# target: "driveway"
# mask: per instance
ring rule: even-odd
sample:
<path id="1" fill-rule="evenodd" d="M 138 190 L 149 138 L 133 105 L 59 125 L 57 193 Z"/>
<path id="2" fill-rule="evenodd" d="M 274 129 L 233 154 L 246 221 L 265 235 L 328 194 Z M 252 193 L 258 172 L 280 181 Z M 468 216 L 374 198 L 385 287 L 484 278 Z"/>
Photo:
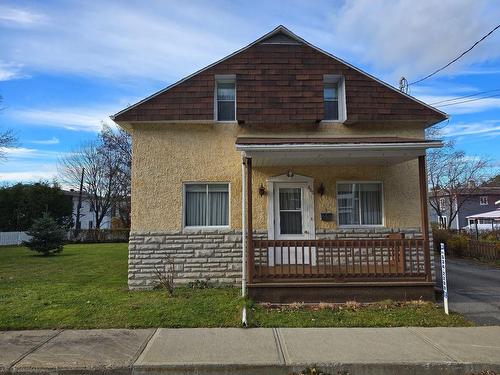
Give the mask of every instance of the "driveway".
<path id="1" fill-rule="evenodd" d="M 456 311 L 462 313 L 469 319 L 480 325 L 500 325 L 500 269 L 480 264 L 476 262 L 468 260 L 447 258 L 447 274 L 449 301 L 450 310 Z M 439 257 L 437 257 L 436 268 L 438 276 L 437 285 L 441 287 L 441 271 Z"/>

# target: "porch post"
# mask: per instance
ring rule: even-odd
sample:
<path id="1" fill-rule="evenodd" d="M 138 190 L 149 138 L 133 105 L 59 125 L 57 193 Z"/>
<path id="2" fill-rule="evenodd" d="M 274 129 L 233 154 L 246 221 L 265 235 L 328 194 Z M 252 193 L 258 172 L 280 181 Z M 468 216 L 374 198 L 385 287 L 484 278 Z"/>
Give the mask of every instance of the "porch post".
<path id="1" fill-rule="evenodd" d="M 418 156 L 419 172 L 419 184 L 420 190 L 421 212 L 421 226 L 424 243 L 424 262 L 426 277 L 427 281 L 432 281 L 430 258 L 429 235 L 429 227 L 428 206 L 427 187 L 426 164 L 425 155 Z"/>
<path id="2" fill-rule="evenodd" d="M 246 158 L 247 180 L 247 219 L 247 265 L 247 283 L 253 283 L 254 259 L 253 234 L 252 217 L 252 158 Z"/>

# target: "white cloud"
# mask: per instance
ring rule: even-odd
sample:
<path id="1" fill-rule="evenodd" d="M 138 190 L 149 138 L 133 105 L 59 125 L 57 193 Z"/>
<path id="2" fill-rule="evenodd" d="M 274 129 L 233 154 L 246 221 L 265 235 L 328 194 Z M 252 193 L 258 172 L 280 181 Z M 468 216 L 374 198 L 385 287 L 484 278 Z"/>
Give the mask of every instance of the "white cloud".
<path id="1" fill-rule="evenodd" d="M 45 150 L 40 150 L 31 148 L 19 147 L 2 147 L 0 149 L 4 152 L 8 159 L 16 160 L 17 159 L 38 159 L 43 158 L 44 160 L 51 159 L 56 159 L 63 156 L 68 154 L 64 152 Z"/>
<path id="2" fill-rule="evenodd" d="M 479 96 L 477 98 L 473 97 L 459 99 L 448 102 L 435 104 L 435 107 L 451 115 L 455 115 L 477 113 L 492 110 L 500 109 L 500 97 L 494 97 L 476 100 Z M 429 104 L 446 100 L 450 100 L 458 97 L 461 95 L 417 95 L 417 98 Z M 488 96 L 486 93 L 484 96 Z"/>
<path id="3" fill-rule="evenodd" d="M 485 137 L 496 137 L 500 136 L 500 120 L 486 120 L 488 121 L 469 123 L 459 123 L 455 124 L 451 123 L 443 128 L 442 132 L 444 136 L 451 137 L 462 137 L 466 136 Z"/>
<path id="4" fill-rule="evenodd" d="M 22 70 L 22 66 L 21 64 L 11 63 L 7 63 L 0 61 L 0 81 L 4 81 L 21 78 L 28 78 L 27 74 L 23 73 Z"/>
<path id="5" fill-rule="evenodd" d="M 59 138 L 55 137 L 51 137 L 53 138 L 42 140 L 36 140 L 28 141 L 28 142 L 33 144 L 52 145 L 59 144 L 60 142 Z"/>
<path id="6" fill-rule="evenodd" d="M 337 41 L 343 48 L 381 71 L 388 72 L 395 81 L 402 75 L 413 81 L 435 70 L 452 60 L 495 26 L 500 16 L 500 8 L 493 3 L 482 0 L 401 1 L 387 0 L 358 0 L 346 2 L 340 13 L 330 17 L 333 28 L 332 42 Z M 500 50 L 497 46 L 500 40 L 500 35 L 498 31 L 476 47 L 474 51 L 439 75 L 452 74 L 463 67 L 490 59 L 500 58 Z"/>
<path id="7" fill-rule="evenodd" d="M 30 33 L 13 32 L 0 34 L 0 44 L 7 59 L 22 63 L 31 69 L 52 72 L 61 72 L 112 78 L 132 77 L 162 80 L 168 82 L 201 67 L 218 58 L 241 47 L 241 41 L 232 33 L 221 32 L 220 23 L 215 20 L 226 19 L 224 29 L 239 29 L 242 20 L 211 5 L 197 6 L 182 2 L 148 2 L 148 6 L 118 1 L 107 2 L 78 2 L 44 9 L 50 18 L 57 21 L 47 23 Z"/>
<path id="8" fill-rule="evenodd" d="M 284 4 L 257 0 L 251 4 L 241 3 L 236 7 L 223 2 L 148 1 L 146 6 L 135 1 L 126 2 L 111 0 L 104 2 L 71 2 L 53 6 L 38 1 L 23 12 L 10 10 L 4 18 L 36 26 L 28 30 L 0 32 L 0 42 L 4 58 L 24 65 L 31 71 L 61 72 L 110 78 L 123 82 L 137 78 L 172 82 L 236 50 L 269 30 L 285 19 L 285 25 L 315 44 L 355 64 L 366 64 L 379 75 L 395 83 L 402 73 L 412 80 L 445 64 L 486 33 L 500 17 L 500 7 L 485 0 L 418 0 L 360 0 L 347 2 L 343 5 L 329 1 L 315 1 L 313 8 L 310 1 L 296 1 Z M 491 36 L 457 64 L 440 75 L 456 74 L 459 68 L 472 67 L 477 70 L 479 63 L 499 58 L 500 32 Z"/>
<path id="9" fill-rule="evenodd" d="M 68 154 L 64 152 L 45 150 L 40 150 L 32 148 L 18 147 L 20 148 L 4 148 L 1 150 L 6 152 L 7 161 L 0 163 L 0 183 L 29 182 L 41 180 L 54 180 L 57 176 L 57 164 L 59 159 Z"/>
<path id="10" fill-rule="evenodd" d="M 8 172 L 4 172 L 0 171 L 0 183 L 4 184 L 22 182 L 34 182 L 42 180 L 46 180 L 50 181 L 54 180 L 57 176 L 57 170 L 49 167 L 44 170 L 40 170 L 40 166 L 37 166 L 37 169 L 33 170 L 24 171 Z"/>
<path id="11" fill-rule="evenodd" d="M 0 22 L 7 25 L 26 26 L 32 25 L 44 21 L 45 17 L 41 14 L 33 11 L 29 9 L 25 9 L 4 5 L 0 5 Z"/>
<path id="12" fill-rule="evenodd" d="M 9 111 L 8 115 L 17 121 L 28 124 L 34 124 L 45 127 L 51 127 L 60 128 L 77 131 L 91 131 L 95 132 L 100 130 L 103 122 L 109 122 L 109 116 L 115 112 L 115 109 L 105 108 L 83 108 L 60 108 L 38 109 L 17 109 Z"/>

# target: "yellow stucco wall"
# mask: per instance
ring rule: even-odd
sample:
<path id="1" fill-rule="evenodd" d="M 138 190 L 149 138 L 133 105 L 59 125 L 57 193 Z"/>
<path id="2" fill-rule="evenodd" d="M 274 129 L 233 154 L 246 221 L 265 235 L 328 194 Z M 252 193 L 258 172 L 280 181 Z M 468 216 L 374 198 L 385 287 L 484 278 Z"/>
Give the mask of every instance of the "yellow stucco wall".
<path id="1" fill-rule="evenodd" d="M 241 229 L 241 154 L 235 150 L 235 139 L 239 135 L 294 136 L 394 136 L 420 138 L 424 136 L 422 128 L 403 124 L 399 127 L 366 125 L 346 126 L 339 124 L 323 124 L 316 128 L 304 127 L 297 130 L 297 126 L 282 126 L 274 130 L 252 127 L 242 127 L 236 124 L 133 124 L 131 131 L 133 138 L 132 211 L 132 231 L 177 231 L 182 229 L 182 217 L 183 183 L 196 181 L 230 182 L 230 226 L 234 229 Z M 417 160 L 387 167 L 359 166 L 298 166 L 254 168 L 254 229 L 267 229 L 267 196 L 261 197 L 256 192 L 261 183 L 265 185 L 268 177 L 284 174 L 290 169 L 296 174 L 314 177 L 315 191 L 321 182 L 326 188 L 324 196 L 314 193 L 317 228 L 335 228 L 335 222 L 320 222 L 320 211 L 336 212 L 335 186 L 338 180 L 375 180 L 383 182 L 384 196 L 384 218 L 386 227 L 420 227 Z"/>

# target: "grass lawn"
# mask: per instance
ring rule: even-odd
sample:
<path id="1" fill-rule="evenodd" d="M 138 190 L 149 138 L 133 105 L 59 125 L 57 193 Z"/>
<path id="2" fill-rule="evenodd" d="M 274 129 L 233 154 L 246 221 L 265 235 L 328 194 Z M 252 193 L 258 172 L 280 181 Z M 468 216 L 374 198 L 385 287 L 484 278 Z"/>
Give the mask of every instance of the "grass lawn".
<path id="1" fill-rule="evenodd" d="M 95 328 L 182 327 L 240 327 L 241 308 L 245 302 L 239 297 L 241 291 L 235 288 L 201 289 L 177 288 L 175 297 L 169 298 L 162 290 L 131 292 L 127 290 L 127 244 L 86 244 L 82 245 L 67 245 L 59 256 L 47 257 L 40 256 L 22 247 L 0 247 L 0 330 L 16 329 L 67 328 Z M 278 309 L 248 303 L 249 307 L 249 322 L 251 326 L 277 327 L 322 326 L 462 326 L 472 324 L 456 313 L 448 316 L 432 304 L 409 304 L 399 305 L 390 303 L 361 307 L 354 305 L 340 307 L 322 306 L 312 309 L 300 305 Z"/>

